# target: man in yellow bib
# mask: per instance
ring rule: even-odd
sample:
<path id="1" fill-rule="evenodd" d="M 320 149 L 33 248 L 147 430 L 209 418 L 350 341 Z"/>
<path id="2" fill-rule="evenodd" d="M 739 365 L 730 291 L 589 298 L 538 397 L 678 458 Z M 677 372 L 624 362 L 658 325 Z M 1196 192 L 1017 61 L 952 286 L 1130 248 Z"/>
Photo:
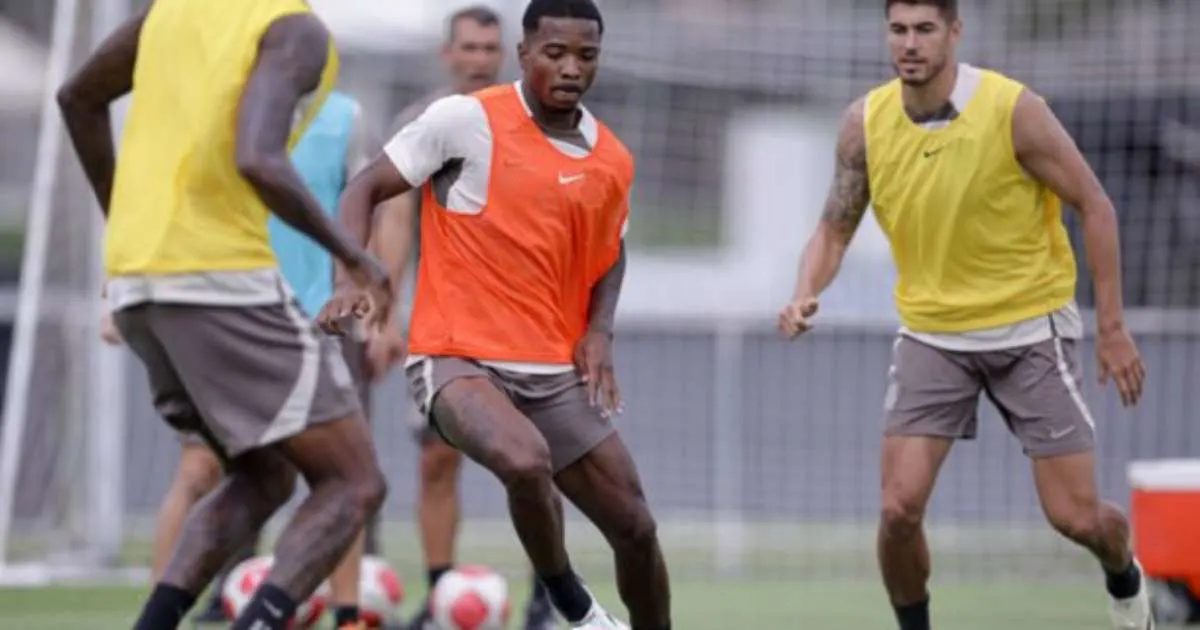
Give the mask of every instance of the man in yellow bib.
<path id="1" fill-rule="evenodd" d="M 890 243 L 898 273 L 895 298 L 903 325 L 896 342 L 885 403 L 886 425 L 882 457 L 882 516 L 878 539 L 878 563 L 901 630 L 929 630 L 930 558 L 921 523 L 940 468 L 955 440 L 975 437 L 979 396 L 985 391 L 1033 462 L 1034 478 L 1047 519 L 1060 533 L 1093 552 L 1106 572 L 1113 628 L 1125 630 L 1153 629 L 1146 586 L 1130 547 L 1128 522 L 1116 508 L 1099 500 L 1094 475 L 1094 425 L 1080 392 L 1079 340 L 1084 330 L 1075 302 L 1076 262 L 1060 214 L 1062 201 L 1079 210 L 1096 295 L 1097 353 L 1102 376 L 1114 378 L 1124 404 L 1135 405 L 1143 389 L 1144 368 L 1123 320 L 1118 235 L 1114 209 L 1102 186 L 1046 103 L 1019 83 L 996 73 L 956 62 L 955 50 L 962 28 L 955 0 L 885 0 L 889 46 L 898 77 L 850 105 L 839 132 L 835 178 L 821 222 L 803 252 L 793 300 L 779 315 L 780 330 L 791 339 L 811 328 L 819 294 L 829 285 L 869 204 Z"/>
<path id="2" fill-rule="evenodd" d="M 225 463 L 225 481 L 192 509 L 161 577 L 136 623 L 135 630 L 173 630 L 230 556 L 247 542 L 291 495 L 298 470 L 312 491 L 278 540 L 272 571 L 233 625 L 234 630 L 284 630 L 296 610 L 327 577 L 382 502 L 386 491 L 357 393 L 336 341 L 324 336 L 306 316 L 281 273 L 267 233 L 271 211 L 341 260 L 351 279 L 370 290 L 376 318 L 385 319 L 393 300 L 384 268 L 332 224 L 297 172 L 288 155 L 329 93 L 337 76 L 337 56 L 327 31 L 303 0 L 157 0 L 149 10 L 118 29 L 61 88 L 59 98 L 68 131 L 106 218 L 107 291 L 121 335 L 146 367 L 157 410 L 174 429 L 199 435 Z M 133 91 L 119 156 L 114 149 L 109 113 L 110 103 Z M 293 117 L 298 108 L 305 112 L 297 126 Z"/>

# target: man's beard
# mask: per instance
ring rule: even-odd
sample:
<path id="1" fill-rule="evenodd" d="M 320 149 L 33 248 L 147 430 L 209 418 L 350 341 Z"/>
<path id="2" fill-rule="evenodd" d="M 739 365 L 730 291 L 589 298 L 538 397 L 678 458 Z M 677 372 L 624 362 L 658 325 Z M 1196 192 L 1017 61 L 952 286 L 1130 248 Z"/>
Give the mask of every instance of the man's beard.
<path id="1" fill-rule="evenodd" d="M 931 62 L 925 65 L 930 70 L 924 77 L 916 78 L 908 78 L 902 73 L 898 64 L 893 64 L 893 68 L 899 78 L 904 85 L 912 87 L 923 87 L 938 77 L 945 68 L 946 64 L 943 60 L 942 62 L 935 64 Z"/>

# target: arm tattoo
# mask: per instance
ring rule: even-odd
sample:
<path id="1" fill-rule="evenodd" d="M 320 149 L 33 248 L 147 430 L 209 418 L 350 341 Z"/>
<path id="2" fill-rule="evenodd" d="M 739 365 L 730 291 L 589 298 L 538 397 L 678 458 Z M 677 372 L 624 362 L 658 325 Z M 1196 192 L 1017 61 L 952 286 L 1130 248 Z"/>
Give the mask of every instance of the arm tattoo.
<path id="1" fill-rule="evenodd" d="M 294 123 L 295 112 L 304 98 L 318 88 L 327 61 L 329 37 L 323 25 L 313 15 L 299 14 L 281 18 L 269 27 L 261 42 L 255 67 L 242 96 L 238 120 L 237 157 L 240 170 L 268 208 L 282 220 L 311 238 L 340 260 L 347 263 L 363 253 L 326 215 L 293 166 L 289 157 L 288 144 Z"/>
<path id="2" fill-rule="evenodd" d="M 834 179 L 823 212 L 822 221 L 849 240 L 853 235 L 862 219 L 870 202 L 866 139 L 863 127 L 863 100 L 851 106 L 843 118 L 838 138 L 836 162 Z"/>

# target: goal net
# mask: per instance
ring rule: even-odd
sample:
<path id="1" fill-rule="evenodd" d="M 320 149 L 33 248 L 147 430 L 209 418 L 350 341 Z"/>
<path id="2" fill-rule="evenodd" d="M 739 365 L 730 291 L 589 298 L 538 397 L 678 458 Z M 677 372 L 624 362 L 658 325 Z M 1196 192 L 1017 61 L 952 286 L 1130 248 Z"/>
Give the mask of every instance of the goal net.
<path id="1" fill-rule="evenodd" d="M 630 147 L 639 164 L 630 237 L 631 261 L 619 318 L 617 370 L 628 406 L 619 426 L 640 467 L 676 579 L 875 579 L 873 538 L 878 516 L 881 409 L 896 318 L 889 298 L 893 277 L 888 251 L 872 219 L 863 224 L 836 284 L 823 299 L 820 330 L 797 344 L 783 344 L 770 328 L 775 311 L 789 298 L 798 250 L 816 222 L 830 177 L 837 120 L 852 98 L 890 77 L 881 0 L 603 0 L 606 24 L 602 72 L 587 102 Z M 1085 393 L 1101 431 L 1098 472 L 1104 496 L 1127 503 L 1126 466 L 1131 460 L 1194 456 L 1200 446 L 1194 390 L 1200 365 L 1200 40 L 1194 34 L 1200 10 L 1194 1 L 963 0 L 960 60 L 1006 72 L 1047 97 L 1114 199 L 1121 228 L 1126 307 L 1151 375 L 1147 398 L 1136 411 L 1123 411 L 1087 364 Z M 152 411 L 141 367 L 125 352 L 105 353 L 97 341 L 96 212 L 69 148 L 45 158 L 61 128 L 44 120 L 39 145 L 0 151 L 43 156 L 26 197 L 31 204 L 20 295 L 37 303 L 15 317 L 3 436 L 20 438 L 0 462 L 3 566 L 70 566 L 81 569 L 145 565 L 155 512 L 173 472 L 179 446 Z M 955 448 L 927 516 L 940 578 L 961 581 L 1095 578 L 1094 562 L 1044 527 L 1026 459 L 995 413 L 983 407 L 979 439 Z M 392 491 L 384 513 L 383 551 L 414 581 L 421 572 L 415 522 L 417 450 L 408 427 L 410 407 L 400 374 L 376 390 L 374 431 Z M 377 127 L 440 81 L 436 49 L 358 48 L 350 31 L 336 33 L 344 53 L 343 88 L 361 98 Z M 465 468 L 460 559 L 525 571 L 498 484 L 475 466 Z M 571 549 L 582 571 L 609 571 L 612 562 L 603 542 L 572 513 Z M 1093 298 L 1077 220 L 1067 217 L 1080 262 L 1079 301 L 1088 310 Z M 90 20 L 81 1 L 69 57 L 75 61 L 86 48 Z M 506 20 L 507 51 L 518 32 L 520 2 L 494 2 Z M 45 220 L 45 245 L 37 247 L 33 227 Z"/>
<path id="2" fill-rule="evenodd" d="M 94 30 L 103 31 L 124 15 L 102 15 L 114 3 L 80 3 L 66 0 L 49 11 L 30 11 L 28 42 L 34 42 L 31 58 L 45 68 L 36 133 L 24 133 L 29 145 L 5 142 L 6 164 L 15 167 L 0 175 L 13 191 L 12 176 L 23 171 L 25 188 L 12 196 L 24 199 L 23 248 L 18 248 L 20 277 L 7 323 L 9 356 L 0 449 L 0 582 L 20 582 L 85 576 L 117 563 L 121 546 L 122 486 L 125 417 L 121 410 L 126 361 L 113 350 L 102 350 L 98 339 L 102 274 L 99 268 L 102 219 L 63 133 L 52 92 L 90 49 Z"/>

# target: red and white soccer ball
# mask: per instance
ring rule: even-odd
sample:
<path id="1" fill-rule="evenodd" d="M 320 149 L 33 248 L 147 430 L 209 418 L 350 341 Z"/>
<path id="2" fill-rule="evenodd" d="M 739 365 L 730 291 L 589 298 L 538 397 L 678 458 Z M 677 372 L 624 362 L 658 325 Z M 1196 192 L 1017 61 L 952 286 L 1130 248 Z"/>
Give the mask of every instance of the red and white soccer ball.
<path id="1" fill-rule="evenodd" d="M 438 630 L 501 630 L 506 627 L 511 613 L 506 580 L 499 574 L 484 566 L 464 566 L 451 571 L 440 577 L 431 596 L 431 612 Z"/>
<path id="2" fill-rule="evenodd" d="M 374 556 L 364 556 L 361 565 L 359 593 L 360 601 L 359 609 L 362 621 L 370 628 L 382 627 L 384 623 L 394 618 L 404 598 L 403 584 L 398 574 L 384 559 Z"/>
<path id="3" fill-rule="evenodd" d="M 237 565 L 228 575 L 222 588 L 222 603 L 225 614 L 231 620 L 235 620 L 249 603 L 254 593 L 266 578 L 274 561 L 272 556 L 259 556 L 247 560 Z M 308 600 L 300 605 L 288 627 L 294 630 L 304 630 L 314 627 L 320 620 L 326 606 L 326 595 L 323 587 Z"/>

